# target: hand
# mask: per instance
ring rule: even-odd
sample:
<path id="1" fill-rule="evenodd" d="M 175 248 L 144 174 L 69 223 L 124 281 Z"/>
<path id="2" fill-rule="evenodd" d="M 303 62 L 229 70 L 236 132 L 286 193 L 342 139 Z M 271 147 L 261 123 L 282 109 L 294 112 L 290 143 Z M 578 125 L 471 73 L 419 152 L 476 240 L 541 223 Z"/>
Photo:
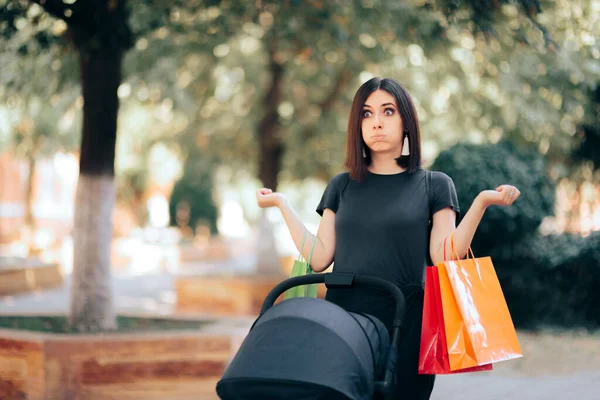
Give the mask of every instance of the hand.
<path id="1" fill-rule="evenodd" d="M 482 202 L 485 207 L 492 205 L 508 206 L 518 199 L 520 195 L 520 191 L 516 187 L 509 185 L 502 185 L 494 190 L 486 190 L 480 193 L 479 197 L 480 197 Z"/>
<path id="2" fill-rule="evenodd" d="M 256 191 L 256 196 L 258 205 L 260 208 L 279 207 L 284 198 L 283 194 L 274 192 L 270 189 L 266 188 L 262 188 Z"/>

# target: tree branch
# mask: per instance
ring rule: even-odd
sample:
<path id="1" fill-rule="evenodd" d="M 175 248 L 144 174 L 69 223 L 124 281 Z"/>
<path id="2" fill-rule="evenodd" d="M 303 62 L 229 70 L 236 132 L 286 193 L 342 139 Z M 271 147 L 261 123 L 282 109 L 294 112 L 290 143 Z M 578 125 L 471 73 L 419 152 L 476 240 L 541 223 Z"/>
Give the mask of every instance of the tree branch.
<path id="1" fill-rule="evenodd" d="M 526 17 L 532 22 L 534 26 L 542 32 L 546 46 L 551 47 L 552 50 L 555 50 L 559 48 L 559 46 L 551 37 L 547 30 L 540 22 L 535 19 L 535 16 L 541 11 L 539 5 L 535 4 L 535 7 L 531 7 L 527 0 L 519 0 L 519 2 L 525 11 Z"/>
<path id="2" fill-rule="evenodd" d="M 91 0 L 83 1 L 78 1 L 73 4 L 67 4 L 60 0 L 30 0 L 30 1 L 39 5 L 49 14 L 66 22 L 70 26 L 81 26 L 84 22 L 83 16 L 89 13 L 91 7 L 89 7 Z M 85 10 L 85 5 L 88 5 L 88 10 Z M 65 13 L 69 14 L 68 17 Z"/>

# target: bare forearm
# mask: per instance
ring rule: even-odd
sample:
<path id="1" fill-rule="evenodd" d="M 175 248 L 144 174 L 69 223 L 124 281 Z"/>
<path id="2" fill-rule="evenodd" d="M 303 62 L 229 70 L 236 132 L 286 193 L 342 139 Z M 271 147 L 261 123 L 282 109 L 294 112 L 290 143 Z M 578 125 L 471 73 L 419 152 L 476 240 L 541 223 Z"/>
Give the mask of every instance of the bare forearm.
<path id="1" fill-rule="evenodd" d="M 456 229 L 454 235 L 455 251 L 459 258 L 463 258 L 467 252 L 470 246 L 478 226 L 485 212 L 486 208 L 481 199 L 477 197 L 465 215 Z M 451 253 L 450 242 L 448 239 L 446 242 L 446 253 L 448 258 Z"/>
<path id="2" fill-rule="evenodd" d="M 510 206 L 520 195 L 519 190 L 513 186 L 509 185 L 502 185 L 494 190 L 485 190 L 478 194 L 473 203 L 457 228 L 455 225 L 455 219 L 453 213 L 449 210 L 439 210 L 434 216 L 434 224 L 430 240 L 430 253 L 434 265 L 442 261 L 458 257 L 463 258 L 467 252 L 470 246 L 478 226 L 488 206 Z M 449 238 L 453 232 L 454 235 L 455 250 L 452 250 Z M 444 243 L 446 243 L 445 250 L 445 257 L 444 254 Z"/>
<path id="3" fill-rule="evenodd" d="M 278 205 L 289 231 L 295 245 L 298 250 L 302 255 L 305 260 L 309 259 L 313 237 L 315 237 L 315 242 L 311 260 L 311 264 L 315 270 L 320 271 L 326 269 L 329 265 L 323 244 L 316 235 L 308 232 L 306 238 L 303 248 L 301 249 L 304 233 L 308 231 L 304 224 L 298 215 L 285 199 L 282 199 Z"/>

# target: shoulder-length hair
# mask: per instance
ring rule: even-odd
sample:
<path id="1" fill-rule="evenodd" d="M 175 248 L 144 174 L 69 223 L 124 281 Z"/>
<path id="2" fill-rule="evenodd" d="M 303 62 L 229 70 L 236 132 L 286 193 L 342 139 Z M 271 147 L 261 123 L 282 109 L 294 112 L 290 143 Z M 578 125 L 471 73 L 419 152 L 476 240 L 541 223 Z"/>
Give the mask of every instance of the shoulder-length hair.
<path id="1" fill-rule="evenodd" d="M 353 180 L 362 181 L 368 174 L 368 166 L 371 161 L 370 152 L 363 140 L 362 133 L 363 107 L 368 97 L 376 90 L 384 90 L 394 97 L 404 126 L 404 135 L 408 137 L 410 155 L 396 158 L 398 165 L 408 170 L 408 172 L 413 172 L 421 166 L 421 154 L 420 131 L 417 112 L 411 97 L 407 90 L 398 81 L 388 78 L 380 78 L 376 77 L 367 81 L 360 87 L 355 95 L 351 108 L 347 130 L 346 158 L 344 164 Z M 364 149 L 366 157 L 362 157 Z"/>

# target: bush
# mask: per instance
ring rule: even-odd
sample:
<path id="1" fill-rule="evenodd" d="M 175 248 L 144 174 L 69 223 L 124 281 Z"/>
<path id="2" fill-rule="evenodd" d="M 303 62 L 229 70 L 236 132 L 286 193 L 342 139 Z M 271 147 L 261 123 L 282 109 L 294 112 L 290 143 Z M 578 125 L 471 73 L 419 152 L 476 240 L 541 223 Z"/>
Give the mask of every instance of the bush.
<path id="1" fill-rule="evenodd" d="M 445 172 L 454 180 L 462 213 L 463 216 L 468 210 L 476 196 L 483 190 L 494 189 L 502 184 L 512 184 L 521 190 L 521 198 L 510 207 L 492 207 L 488 208 L 474 238 L 472 246 L 477 255 L 486 253 L 498 243 L 506 244 L 515 243 L 535 232 L 545 217 L 553 214 L 555 198 L 555 186 L 547 176 L 545 159 L 537 152 L 520 150 L 507 141 L 494 145 L 480 145 L 458 144 L 439 154 L 431 169 Z"/>
<path id="2" fill-rule="evenodd" d="M 520 328 L 535 328 L 548 326 L 600 328 L 600 231 L 584 238 L 577 234 L 567 234 L 544 236 L 538 235 L 538 228 L 544 217 L 554 214 L 555 186 L 547 176 L 545 159 L 538 153 L 520 150 L 506 141 L 496 145 L 456 145 L 438 156 L 431 169 L 445 172 L 454 180 L 463 216 L 467 212 L 475 197 L 483 190 L 494 189 L 501 184 L 512 184 L 521 190 L 521 198 L 510 207 L 491 207 L 487 209 L 473 240 L 472 247 L 477 256 L 491 256 L 515 325 Z"/>
<path id="3" fill-rule="evenodd" d="M 208 162 L 200 159 L 189 157 L 184 166 L 184 171 L 182 176 L 175 184 L 169 202 L 170 222 L 172 226 L 188 226 L 195 234 L 198 223 L 207 225 L 210 229 L 211 234 L 217 234 L 217 220 L 218 212 L 212 196 L 213 180 L 213 168 Z"/>
<path id="4" fill-rule="evenodd" d="M 554 326 L 600 328 L 600 322 L 600 261 L 600 231 L 584 238 L 577 234 L 567 234 L 544 236 L 533 235 L 517 244 L 494 247 L 490 254 L 495 267 L 515 325 L 522 328 L 533 328 L 546 325 Z"/>

